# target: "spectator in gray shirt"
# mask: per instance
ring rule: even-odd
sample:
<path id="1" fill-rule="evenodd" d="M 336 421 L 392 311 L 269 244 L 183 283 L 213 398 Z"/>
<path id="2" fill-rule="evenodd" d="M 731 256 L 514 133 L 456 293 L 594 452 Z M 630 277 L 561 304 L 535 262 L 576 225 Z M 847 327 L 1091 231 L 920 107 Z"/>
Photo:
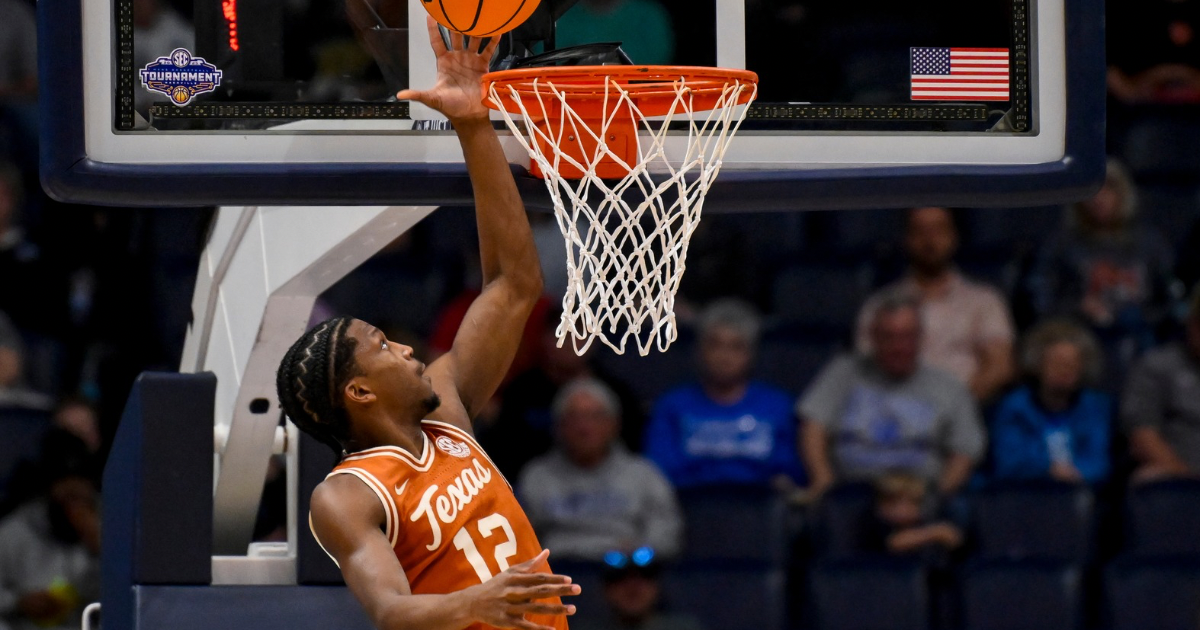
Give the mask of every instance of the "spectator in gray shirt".
<path id="1" fill-rule="evenodd" d="M 603 382 L 586 378 L 569 383 L 557 396 L 553 405 L 557 443 L 553 451 L 530 462 L 522 472 L 518 486 L 521 501 L 542 543 L 559 557 L 598 561 L 609 551 L 649 546 L 663 558 L 677 555 L 681 544 L 682 520 L 678 504 L 670 484 L 652 462 L 629 452 L 619 440 L 621 410 L 617 396 Z"/>
<path id="2" fill-rule="evenodd" d="M 1158 478 L 1176 476 L 1200 476 L 1200 284 L 1193 292 L 1185 326 L 1185 339 L 1147 352 L 1130 372 L 1123 394 L 1120 415 L 1129 439 L 1132 455 L 1138 465 L 1134 477 L 1135 481 L 1147 481 Z"/>
<path id="3" fill-rule="evenodd" d="M 880 299 L 870 326 L 872 354 L 839 356 L 826 367 L 799 402 L 797 411 L 805 421 L 801 439 L 814 490 L 818 494 L 839 480 L 871 480 L 892 471 L 912 473 L 935 485 L 943 495 L 954 494 L 967 482 L 973 467 L 984 453 L 986 436 L 975 402 L 962 382 L 949 373 L 920 364 L 918 357 L 922 335 L 919 305 L 913 297 L 898 292 Z"/>

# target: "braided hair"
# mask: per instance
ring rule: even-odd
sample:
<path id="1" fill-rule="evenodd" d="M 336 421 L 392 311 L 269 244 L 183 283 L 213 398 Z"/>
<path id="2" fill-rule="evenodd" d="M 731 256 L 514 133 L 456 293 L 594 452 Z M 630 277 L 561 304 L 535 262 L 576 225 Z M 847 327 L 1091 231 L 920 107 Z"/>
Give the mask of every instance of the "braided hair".
<path id="1" fill-rule="evenodd" d="M 322 322 L 301 336 L 286 353 L 277 372 L 277 394 L 285 414 L 303 431 L 327 445 L 340 457 L 347 451 L 347 445 L 350 440 L 350 421 L 341 393 L 349 381 L 361 373 L 354 356 L 358 341 L 347 333 L 351 318 L 337 317 Z"/>

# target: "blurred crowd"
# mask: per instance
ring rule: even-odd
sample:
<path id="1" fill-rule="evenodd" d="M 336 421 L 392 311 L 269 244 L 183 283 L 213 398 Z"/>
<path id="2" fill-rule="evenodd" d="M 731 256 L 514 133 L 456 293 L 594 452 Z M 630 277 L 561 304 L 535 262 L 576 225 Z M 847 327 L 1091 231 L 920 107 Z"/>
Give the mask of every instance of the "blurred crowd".
<path id="1" fill-rule="evenodd" d="M 953 627 L 964 610 L 951 593 L 955 572 L 982 552 L 975 498 L 1002 487 L 1076 487 L 1096 501 L 1101 537 L 1086 563 L 1091 569 L 1130 551 L 1119 527 L 1123 502 L 1140 488 L 1200 479 L 1200 164 L 1193 151 L 1200 138 L 1200 2 L 1191 0 L 1109 3 L 1109 159 L 1104 186 L 1092 197 L 1066 208 L 927 208 L 860 212 L 711 215 L 694 236 L 679 305 L 682 338 L 667 354 L 620 358 L 599 347 L 580 357 L 554 339 L 565 283 L 562 238 L 550 216 L 532 215 L 548 287 L 502 390 L 477 421 L 477 434 L 517 491 L 543 543 L 561 560 L 597 567 L 605 612 L 578 618 L 578 627 L 689 629 L 713 624 L 664 598 L 663 576 L 696 558 L 687 542 L 715 523 L 691 518 L 696 498 L 728 491 L 766 498 L 818 522 L 831 501 L 859 492 L 848 548 L 854 554 L 907 558 L 921 564 L 933 594 L 935 626 Z M 78 627 L 78 612 L 98 591 L 99 474 L 132 380 L 142 369 L 175 370 L 189 315 L 192 281 L 213 209 L 167 210 L 81 207 L 55 202 L 41 193 L 37 176 L 36 29 L 31 0 L 0 0 L 0 432 L 0 603 L 0 629 Z M 324 295 L 314 316 L 343 312 L 371 321 L 430 360 L 446 351 L 479 283 L 471 209 L 447 208 L 418 225 Z M 691 60 L 687 6 L 668 0 L 583 0 L 560 24 L 560 45 L 597 32 L 629 43 L 635 58 L 664 63 Z M 137 26 L 149 40 L 184 43 L 191 36 L 183 3 L 137 0 Z M 274 466 L 266 489 L 259 538 L 281 536 L 282 467 Z M 751 3 L 778 27 L 803 24 L 812 2 Z M 824 540 L 815 526 L 780 563 L 803 570 Z"/>

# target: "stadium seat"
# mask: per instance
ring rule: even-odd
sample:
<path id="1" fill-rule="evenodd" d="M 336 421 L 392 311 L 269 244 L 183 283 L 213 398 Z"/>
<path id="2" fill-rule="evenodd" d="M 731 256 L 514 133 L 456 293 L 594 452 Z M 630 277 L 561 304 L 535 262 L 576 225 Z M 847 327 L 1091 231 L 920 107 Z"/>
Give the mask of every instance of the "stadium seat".
<path id="1" fill-rule="evenodd" d="M 1081 573 L 1078 568 L 1066 563 L 1031 561 L 985 561 L 976 563 L 966 569 L 962 583 L 964 628 L 968 630 L 1075 630 L 1082 626 L 1082 600 Z"/>
<path id="2" fill-rule="evenodd" d="M 1014 484 L 999 484 L 981 491 L 973 497 L 974 527 L 981 557 L 992 559 L 1035 559 L 1058 560 L 1086 564 L 1092 556 L 1094 540 L 1094 495 L 1088 488 L 1068 484 L 1046 483 L 1018 483 Z"/>
<path id="3" fill-rule="evenodd" d="M 1106 570 L 1105 583 L 1108 623 L 1110 630 L 1196 630 L 1200 625 L 1200 563 L 1192 562 L 1122 557 L 1111 563 Z"/>
<path id="4" fill-rule="evenodd" d="M 930 623 L 930 600 L 926 573 L 919 563 L 882 557 L 824 561 L 814 565 L 810 575 L 811 603 L 814 626 L 817 630 L 928 630 Z"/>
<path id="5" fill-rule="evenodd" d="M 873 488 L 867 483 L 852 483 L 836 487 L 827 492 L 816 506 L 814 512 L 813 536 L 814 556 L 822 558 L 843 558 L 860 554 L 867 519 L 873 504 Z"/>
<path id="6" fill-rule="evenodd" d="M 787 563 L 790 545 L 786 504 L 772 489 L 752 487 L 729 487 L 725 488 L 704 488 L 680 492 L 679 497 L 684 514 L 687 538 L 683 561 L 687 564 L 710 566 L 732 564 L 739 566 L 752 565 L 781 570 Z"/>
<path id="7" fill-rule="evenodd" d="M 18 407 L 0 407 L 0 435 L 4 435 L 0 442 L 0 498 L 6 494 L 8 484 L 15 469 L 21 462 L 35 459 L 40 450 L 43 438 L 50 426 L 50 415 L 48 411 Z"/>
<path id="8" fill-rule="evenodd" d="M 700 619 L 707 630 L 783 630 L 786 604 L 784 595 L 786 576 L 784 570 L 767 570 L 756 568 L 743 568 L 739 569 L 695 566 L 682 566 L 667 570 L 664 576 L 665 603 L 670 609 L 688 613 Z"/>
<path id="9" fill-rule="evenodd" d="M 1185 556 L 1200 557 L 1200 480 L 1180 479 L 1135 486 L 1130 489 L 1126 501 L 1126 551 L 1143 556 Z"/>
<path id="10" fill-rule="evenodd" d="M 804 265 L 791 267 L 782 271 L 776 279 L 773 291 L 774 314 L 787 323 L 816 328 L 848 331 L 853 328 L 856 316 L 866 292 L 864 276 L 860 266 Z"/>
<path id="11" fill-rule="evenodd" d="M 829 360 L 842 350 L 841 345 L 827 335 L 803 338 L 784 338 L 768 335 L 761 343 L 756 364 L 755 377 L 777 386 L 794 395 L 800 395 Z"/>

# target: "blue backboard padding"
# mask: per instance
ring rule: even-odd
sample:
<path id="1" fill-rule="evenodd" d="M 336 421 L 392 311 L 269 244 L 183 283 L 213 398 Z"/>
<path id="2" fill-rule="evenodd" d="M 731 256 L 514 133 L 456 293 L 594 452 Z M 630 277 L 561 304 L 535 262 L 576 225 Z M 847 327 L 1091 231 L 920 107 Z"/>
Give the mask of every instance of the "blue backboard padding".
<path id="1" fill-rule="evenodd" d="M 152 630 L 373 630 L 373 626 L 352 594 L 344 587 L 292 586 L 135 586 L 133 592 L 137 604 L 135 625 L 123 625 L 120 620 L 113 620 L 106 609 L 102 609 L 105 630 L 123 630 L 127 628 Z"/>
<path id="2" fill-rule="evenodd" d="M 134 384 L 104 470 L 101 555 L 102 559 L 101 597 L 105 628 L 131 628 L 135 606 L 132 587 L 138 584 L 207 585 L 211 580 L 212 520 L 212 428 L 216 378 L 211 374 L 143 373 Z"/>
<path id="3" fill-rule="evenodd" d="M 98 163 L 86 155 L 84 139 L 80 0 L 39 0 L 38 5 L 40 90 L 41 128 L 41 181 L 48 194 L 62 201 L 108 205 L 190 206 L 230 204 L 372 205 L 379 204 L 471 205 L 470 183 L 462 164 L 272 164 L 138 165 Z M 711 188 L 705 208 L 710 211 L 747 211 L 902 207 L 915 205 L 1002 206 L 1046 205 L 1083 199 L 1099 187 L 1104 177 L 1105 75 L 1102 2 L 1098 0 L 1066 0 L 1067 110 L 1066 148 L 1064 160 L 1024 166 L 941 166 L 740 171 L 725 170 Z M 543 182 L 514 167 L 523 198 L 530 207 L 551 207 Z"/>

